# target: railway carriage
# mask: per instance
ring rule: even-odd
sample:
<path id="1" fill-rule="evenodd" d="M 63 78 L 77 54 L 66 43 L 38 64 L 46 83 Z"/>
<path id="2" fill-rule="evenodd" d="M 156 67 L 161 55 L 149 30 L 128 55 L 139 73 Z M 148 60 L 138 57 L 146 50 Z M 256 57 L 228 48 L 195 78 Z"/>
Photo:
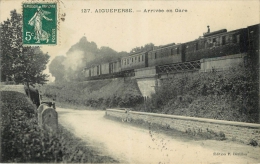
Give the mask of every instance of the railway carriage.
<path id="1" fill-rule="evenodd" d="M 124 71 L 136 69 L 141 68 L 147 67 L 148 60 L 147 58 L 148 52 L 146 51 L 142 52 L 139 52 L 133 53 L 126 57 L 122 57 L 121 60 L 121 70 Z"/>
<path id="2" fill-rule="evenodd" d="M 183 51 L 182 46 L 183 45 L 179 44 L 172 43 L 167 45 L 161 46 L 160 47 L 153 50 L 148 53 L 148 66 L 150 67 L 154 66 L 167 64 L 174 63 L 182 62 L 182 57 Z"/>
<path id="3" fill-rule="evenodd" d="M 134 71 L 135 69 L 144 68 L 148 66 L 148 60 L 147 55 L 148 57 L 148 51 L 143 51 L 145 52 L 139 52 L 133 53 L 126 57 L 122 57 L 121 60 L 121 70 L 125 77 L 126 76 L 134 76 L 135 72 Z"/>
<path id="4" fill-rule="evenodd" d="M 213 32 L 204 33 L 204 37 L 198 39 L 193 41 L 188 42 L 184 44 L 183 45 L 185 49 L 185 56 L 183 57 L 185 61 L 190 61 L 199 60 L 205 58 L 211 58 L 225 56 L 229 55 L 242 53 L 247 51 L 247 30 L 245 29 L 241 29 L 228 32 L 227 31 L 226 29 L 225 29 Z"/>
<path id="5" fill-rule="evenodd" d="M 112 61 L 109 63 L 109 73 L 111 74 L 121 72 L 121 62 L 120 57 L 119 59 Z"/>
<path id="6" fill-rule="evenodd" d="M 135 76 L 135 72 L 143 73 L 150 69 L 145 67 L 156 68 L 157 70 L 162 70 L 167 73 L 180 68 L 180 69 L 185 71 L 191 69 L 200 69 L 201 65 L 201 59 L 214 58 L 220 57 L 231 58 L 229 55 L 238 56 L 239 54 L 243 54 L 242 56 L 250 57 L 252 61 L 255 61 L 254 65 L 259 65 L 259 38 L 260 24 L 256 24 L 248 27 L 235 30 L 227 32 L 226 29 L 219 30 L 214 32 L 208 32 L 203 34 L 203 36 L 195 40 L 180 44 L 175 44 L 173 43 L 158 47 L 154 47 L 153 50 L 141 52 L 137 52 L 133 53 L 128 56 L 112 61 L 108 63 L 103 63 L 99 65 L 93 65 L 90 67 L 84 69 L 84 73 L 86 78 L 92 77 L 96 77 L 98 78 L 90 78 L 93 79 L 97 79 L 102 77 L 105 78 L 129 76 Z M 160 74 L 160 71 L 156 72 Z"/>
<path id="7" fill-rule="evenodd" d="M 100 70 L 100 65 L 92 65 L 91 68 L 91 75 L 94 76 L 99 76 L 101 71 Z"/>
<path id="8" fill-rule="evenodd" d="M 248 36 L 248 50 L 251 52 L 255 52 L 259 53 L 260 42 L 259 38 L 260 40 L 260 32 L 259 34 L 260 28 L 260 24 L 258 24 L 256 25 L 248 26 L 247 34 Z"/>
<path id="9" fill-rule="evenodd" d="M 91 79 L 104 78 L 110 78 L 115 76 L 113 75 L 121 76 L 121 61 L 122 60 L 118 59 L 113 61 L 112 62 L 99 64 L 95 65 L 93 65 L 90 67 L 88 67 L 84 68 L 84 75 L 87 80 Z"/>
<path id="10" fill-rule="evenodd" d="M 88 79 L 92 77 L 94 77 L 98 76 L 102 74 L 101 65 L 91 65 L 93 66 L 84 68 L 84 77 Z"/>
<path id="11" fill-rule="evenodd" d="M 109 63 L 102 63 L 100 66 L 101 70 L 100 75 L 105 75 L 110 73 L 109 70 L 109 65 L 110 67 Z"/>
<path id="12" fill-rule="evenodd" d="M 89 78 L 87 77 L 91 77 L 91 68 L 86 67 L 85 69 L 84 67 L 84 77 Z"/>

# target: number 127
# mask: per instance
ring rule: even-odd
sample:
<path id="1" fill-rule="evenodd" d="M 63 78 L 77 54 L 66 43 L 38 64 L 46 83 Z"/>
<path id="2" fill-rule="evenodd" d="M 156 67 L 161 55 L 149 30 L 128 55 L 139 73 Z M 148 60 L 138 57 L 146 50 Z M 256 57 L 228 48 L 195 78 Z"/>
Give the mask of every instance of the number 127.
<path id="1" fill-rule="evenodd" d="M 89 13 L 90 11 L 90 9 L 81 9 L 82 13 Z"/>

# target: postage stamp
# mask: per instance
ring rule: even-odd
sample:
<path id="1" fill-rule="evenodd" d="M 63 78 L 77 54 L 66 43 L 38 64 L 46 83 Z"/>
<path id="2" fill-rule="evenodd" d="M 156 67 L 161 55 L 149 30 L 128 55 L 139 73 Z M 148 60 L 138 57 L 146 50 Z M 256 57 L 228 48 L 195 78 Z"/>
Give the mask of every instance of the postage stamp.
<path id="1" fill-rule="evenodd" d="M 57 4 L 55 3 L 24 3 L 23 6 L 23 44 L 28 45 L 53 45 L 57 44 Z"/>

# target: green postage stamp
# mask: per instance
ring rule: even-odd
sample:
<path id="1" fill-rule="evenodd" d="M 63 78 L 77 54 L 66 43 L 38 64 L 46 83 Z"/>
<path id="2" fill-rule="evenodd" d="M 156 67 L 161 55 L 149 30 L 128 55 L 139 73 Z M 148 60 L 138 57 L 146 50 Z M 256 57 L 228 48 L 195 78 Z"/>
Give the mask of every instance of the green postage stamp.
<path id="1" fill-rule="evenodd" d="M 55 3 L 24 3 L 23 6 L 23 44 L 30 45 L 53 45 L 57 44 L 57 4 Z"/>

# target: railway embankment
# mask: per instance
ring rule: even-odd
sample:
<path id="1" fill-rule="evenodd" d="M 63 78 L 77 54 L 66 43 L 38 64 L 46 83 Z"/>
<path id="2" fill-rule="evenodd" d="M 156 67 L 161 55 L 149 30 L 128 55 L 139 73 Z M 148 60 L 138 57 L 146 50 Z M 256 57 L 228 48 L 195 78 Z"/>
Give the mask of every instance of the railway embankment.
<path id="1" fill-rule="evenodd" d="M 118 78 L 114 79 L 109 79 L 99 80 L 80 82 L 70 82 L 43 86 L 39 89 L 45 97 L 54 98 L 59 102 L 74 105 L 82 105 L 90 107 L 98 108 L 117 107 L 131 107 L 139 104 L 143 102 L 143 98 L 137 84 L 136 79 L 131 79 Z"/>
<path id="2" fill-rule="evenodd" d="M 151 96 L 145 103 L 135 108 L 135 111 L 147 112 L 165 114 L 193 117 L 206 118 L 212 119 L 232 121 L 254 123 L 259 123 L 260 119 L 259 118 L 260 113 L 259 110 L 259 90 L 258 86 L 259 84 L 257 72 L 252 69 L 243 67 L 239 68 L 234 68 L 223 71 L 219 71 L 213 70 L 209 72 L 202 73 L 202 72 L 185 73 L 172 75 L 164 79 L 160 79 L 160 85 L 155 89 L 156 93 Z"/>
<path id="3" fill-rule="evenodd" d="M 166 78 L 156 79 L 160 82 L 154 87 L 155 93 L 148 98 L 144 100 L 137 81 L 135 78 L 123 78 L 96 80 L 91 81 L 63 83 L 43 86 L 41 89 L 43 95 L 52 98 L 56 98 L 56 101 L 73 105 L 81 105 L 100 109 L 107 108 L 131 108 L 135 111 L 155 113 L 174 115 L 222 120 L 230 121 L 254 123 L 259 123 L 259 88 L 259 84 L 257 72 L 248 67 L 246 68 L 241 66 L 241 68 L 238 67 L 223 71 L 212 70 L 211 72 L 194 72 L 173 74 Z"/>

